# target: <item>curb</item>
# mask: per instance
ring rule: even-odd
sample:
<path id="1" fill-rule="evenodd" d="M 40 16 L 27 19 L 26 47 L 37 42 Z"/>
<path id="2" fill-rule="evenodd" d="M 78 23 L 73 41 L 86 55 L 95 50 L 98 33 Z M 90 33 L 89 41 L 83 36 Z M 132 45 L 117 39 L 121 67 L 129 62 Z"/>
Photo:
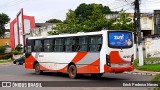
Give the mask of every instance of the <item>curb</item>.
<path id="1" fill-rule="evenodd" d="M 152 73 L 148 73 L 136 72 L 123 72 L 126 74 L 133 74 L 138 75 L 151 76 L 155 76 L 157 74 Z"/>
<path id="2" fill-rule="evenodd" d="M 7 62 L 5 63 L 0 63 L 0 65 L 13 65 L 13 62 Z"/>

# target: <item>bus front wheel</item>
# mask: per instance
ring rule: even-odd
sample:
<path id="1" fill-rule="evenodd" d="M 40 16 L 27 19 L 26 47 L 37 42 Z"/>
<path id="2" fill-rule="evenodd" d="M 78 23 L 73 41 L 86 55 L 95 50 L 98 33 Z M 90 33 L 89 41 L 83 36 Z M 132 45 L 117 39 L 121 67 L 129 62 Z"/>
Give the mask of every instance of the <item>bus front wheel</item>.
<path id="1" fill-rule="evenodd" d="M 70 65 L 68 69 L 69 76 L 71 79 L 75 79 L 77 76 L 77 69 L 75 65 Z"/>
<path id="2" fill-rule="evenodd" d="M 39 63 L 36 63 L 35 66 L 35 72 L 37 75 L 41 75 L 43 72 L 44 71 L 40 70 L 40 66 Z"/>

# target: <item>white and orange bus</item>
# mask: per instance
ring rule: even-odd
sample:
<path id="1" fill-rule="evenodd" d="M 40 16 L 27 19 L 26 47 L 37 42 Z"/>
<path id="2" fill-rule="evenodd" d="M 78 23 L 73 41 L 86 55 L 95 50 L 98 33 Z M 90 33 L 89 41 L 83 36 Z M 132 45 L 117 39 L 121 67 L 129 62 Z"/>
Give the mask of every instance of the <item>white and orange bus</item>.
<path id="1" fill-rule="evenodd" d="M 95 77 L 99 77 L 103 75 L 106 72 L 121 73 L 125 71 L 131 71 L 134 69 L 133 58 L 134 51 L 133 44 L 133 33 L 129 31 L 125 31 L 105 30 L 101 30 L 103 31 L 93 32 L 80 33 L 72 34 L 67 34 L 55 35 L 43 37 L 31 37 L 27 38 L 26 43 L 26 53 L 25 68 L 30 69 L 35 69 L 35 73 L 38 74 L 42 74 L 44 70 L 45 71 L 58 72 L 68 73 L 70 78 L 76 78 L 78 74 L 91 74 L 91 76 Z"/>

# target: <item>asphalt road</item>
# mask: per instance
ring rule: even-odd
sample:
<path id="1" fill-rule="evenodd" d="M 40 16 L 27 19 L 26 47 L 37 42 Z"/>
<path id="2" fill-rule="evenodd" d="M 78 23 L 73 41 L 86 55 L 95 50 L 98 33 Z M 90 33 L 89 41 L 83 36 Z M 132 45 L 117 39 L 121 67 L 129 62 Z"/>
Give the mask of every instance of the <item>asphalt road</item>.
<path id="1" fill-rule="evenodd" d="M 152 76 L 147 76 L 139 75 L 127 74 L 121 73 L 123 74 L 106 73 L 100 78 L 91 78 L 90 76 L 86 75 L 84 75 L 80 77 L 77 79 L 70 79 L 67 74 L 60 74 L 48 72 L 46 72 L 42 75 L 36 75 L 34 72 L 34 70 L 28 70 L 23 67 L 25 66 L 17 65 L 0 65 L 0 81 L 89 81 L 90 84 L 92 84 L 92 80 L 94 85 L 94 82 L 99 82 L 102 81 L 107 85 L 110 82 L 116 83 L 117 82 L 134 81 L 149 81 L 154 77 Z M 44 88 L 36 88 L 37 89 L 42 90 L 46 89 L 45 90 L 55 89 L 53 90 L 82 90 L 80 89 L 86 90 L 90 90 L 94 89 L 99 90 L 107 90 L 105 89 L 114 90 L 152 90 L 153 88 L 154 87 L 44 87 L 46 88 L 42 87 Z M 0 90 L 7 90 L 12 88 L 10 88 L 0 88 Z M 13 88 L 12 89 L 13 90 L 22 89 L 22 88 Z M 35 89 L 35 88 L 30 88 L 30 90 Z M 27 88 L 23 88 L 24 89 L 27 90 Z M 98 84 L 95 83 L 95 86 Z"/>

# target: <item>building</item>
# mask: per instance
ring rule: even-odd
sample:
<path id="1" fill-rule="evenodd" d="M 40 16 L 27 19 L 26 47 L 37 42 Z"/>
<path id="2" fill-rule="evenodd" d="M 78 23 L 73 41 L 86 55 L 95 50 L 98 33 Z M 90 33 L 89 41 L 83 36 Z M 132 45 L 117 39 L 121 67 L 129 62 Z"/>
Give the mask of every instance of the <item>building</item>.
<path id="1" fill-rule="evenodd" d="M 154 19 L 153 14 L 143 13 L 140 14 L 140 19 L 141 31 L 143 34 L 143 36 L 149 36 L 153 34 L 154 34 Z M 134 14 L 133 13 L 129 13 L 129 16 L 127 16 L 133 20 L 134 16 Z"/>
<path id="2" fill-rule="evenodd" d="M 57 26 L 56 25 L 56 23 L 35 23 L 35 28 L 30 31 L 30 35 L 31 37 L 44 36 L 48 36 L 49 35 L 48 32 L 53 30 L 53 27 Z"/>
<path id="3" fill-rule="evenodd" d="M 160 34 L 160 10 L 154 10 L 154 30 L 155 34 Z"/>
<path id="4" fill-rule="evenodd" d="M 10 32 L 5 32 L 5 33 L 0 39 L 0 46 L 6 46 L 10 47 L 11 43 L 10 42 Z"/>
<path id="5" fill-rule="evenodd" d="M 0 46 L 10 46 L 10 38 L 0 38 Z"/>
<path id="6" fill-rule="evenodd" d="M 11 47 L 13 50 L 18 44 L 22 44 L 24 46 L 26 45 L 25 41 L 28 36 L 29 38 L 30 30 L 34 28 L 35 28 L 35 23 L 34 16 L 31 16 L 23 15 L 23 9 L 21 9 L 18 13 L 16 17 L 12 22 L 11 20 L 10 27 L 10 33 Z"/>
<path id="7" fill-rule="evenodd" d="M 141 31 L 143 34 L 143 36 L 148 36 L 154 34 L 154 19 L 153 14 L 143 13 L 141 13 L 141 18 L 140 20 L 141 24 L 140 22 L 141 26 Z M 119 14 L 109 14 L 107 15 L 106 16 L 107 19 L 115 18 L 119 18 Z M 128 14 L 128 18 L 132 19 L 133 22 L 134 14 L 135 13 L 126 13 Z"/>

